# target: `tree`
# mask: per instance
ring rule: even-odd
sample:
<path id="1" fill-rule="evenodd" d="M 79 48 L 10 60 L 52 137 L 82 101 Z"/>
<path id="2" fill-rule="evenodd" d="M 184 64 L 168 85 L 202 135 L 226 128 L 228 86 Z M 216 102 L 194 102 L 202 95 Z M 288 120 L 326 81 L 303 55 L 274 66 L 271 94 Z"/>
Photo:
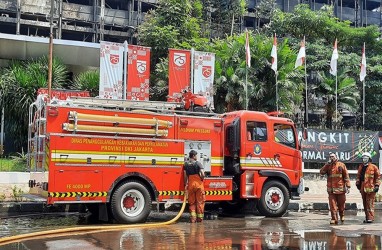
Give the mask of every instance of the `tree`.
<path id="1" fill-rule="evenodd" d="M 71 87 L 72 89 L 81 90 L 85 90 L 90 92 L 90 96 L 94 97 L 98 96 L 99 92 L 99 74 L 100 74 L 99 70 L 90 70 L 92 71 L 88 71 L 82 72 L 75 76 L 73 84 Z"/>
<path id="2" fill-rule="evenodd" d="M 337 97 L 337 112 L 341 109 L 345 109 L 352 112 L 356 112 L 358 108 L 358 104 L 360 96 L 358 91 L 354 91 L 356 88 L 356 81 L 352 78 L 348 77 L 349 69 L 344 68 L 346 69 L 338 70 L 337 81 L 337 96 L 336 93 L 336 81 L 335 76 L 330 75 L 329 72 L 319 72 L 319 84 L 316 93 L 319 98 L 326 100 L 325 106 L 326 114 L 326 127 L 332 129 L 334 124 L 335 124 L 338 129 L 340 124 L 340 119 L 334 120 L 335 118 L 340 116 L 340 113 L 335 113 L 336 109 L 336 95 Z"/>
<path id="3" fill-rule="evenodd" d="M 194 44 L 193 39 L 198 39 L 200 36 L 200 22 L 201 12 L 199 11 L 201 4 L 199 0 L 160 0 L 156 9 L 151 11 L 146 15 L 145 20 L 138 28 L 138 39 L 141 45 L 152 47 L 152 58 L 151 62 L 154 67 L 159 62 L 161 58 L 167 57 L 169 48 L 178 48 L 182 44 L 191 48 Z"/>
<path id="4" fill-rule="evenodd" d="M 246 72 L 245 51 L 244 47 L 245 41 L 245 34 L 229 37 L 223 40 L 215 40 L 211 50 L 216 53 L 216 67 L 215 86 L 216 90 L 215 99 L 215 107 L 218 112 L 222 112 L 241 109 L 245 109 L 246 96 L 245 92 L 246 84 L 248 89 L 248 98 L 249 102 L 248 109 L 268 112 L 276 110 L 275 79 L 274 73 L 270 68 L 270 54 L 272 46 L 272 39 L 259 34 L 251 36 L 250 42 L 252 67 L 247 70 L 247 82 L 246 79 Z M 278 58 L 280 63 L 278 83 L 279 87 L 280 109 L 287 113 L 292 114 L 296 106 L 300 105 L 302 97 L 302 73 L 294 69 L 295 54 L 289 47 L 286 40 L 279 45 Z"/>
<path id="5" fill-rule="evenodd" d="M 257 6 L 255 11 L 255 15 L 257 19 L 257 23 L 256 28 L 259 29 L 260 29 L 261 23 L 269 23 L 272 18 L 277 10 L 277 4 L 275 0 L 261 0 Z"/>
<path id="6" fill-rule="evenodd" d="M 2 93 L 2 102 L 6 119 L 5 124 L 5 129 L 7 136 L 7 140 L 13 141 L 16 151 L 21 152 L 21 149 L 26 147 L 28 126 L 29 126 L 28 113 L 30 105 L 35 101 L 38 88 L 47 88 L 48 72 L 48 61 L 47 57 L 42 57 L 37 59 L 31 59 L 23 62 L 19 61 L 15 61 L 7 68 L 5 68 L 3 73 L 0 77 L 0 93 Z M 54 58 L 52 66 L 52 88 L 61 88 L 61 86 L 67 82 L 68 71 L 65 65 L 60 62 L 57 58 Z"/>
<path id="7" fill-rule="evenodd" d="M 241 33 L 242 32 L 241 28 L 241 24 L 242 18 L 246 10 L 246 0 L 218 0 L 216 1 L 210 1 L 210 5 L 209 9 L 211 17 L 211 23 L 210 30 L 211 36 L 209 37 L 216 38 L 222 38 L 228 35 Z M 208 6 L 204 6 L 205 8 Z"/>
<path id="8" fill-rule="evenodd" d="M 382 62 L 378 59 L 372 59 L 381 53 L 382 41 L 379 40 L 380 34 L 378 27 L 374 26 L 355 28 L 351 26 L 349 21 L 340 21 L 333 15 L 333 8 L 329 6 L 325 6 L 319 10 L 311 11 L 308 5 L 302 4 L 296 6 L 293 12 L 285 13 L 277 10 L 271 18 L 273 21 L 262 30 L 268 34 L 276 33 L 289 38 L 292 47 L 298 50 L 298 42 L 304 35 L 306 38 L 306 45 L 307 72 L 310 85 L 315 84 L 321 84 L 318 78 L 314 79 L 318 72 L 327 72 L 329 68 L 330 57 L 333 50 L 333 43 L 336 38 L 338 39 L 338 48 L 340 55 L 338 61 L 338 69 L 346 69 L 346 75 L 355 81 L 359 76 L 362 44 L 366 42 L 368 66 L 368 71 L 367 82 L 372 81 L 374 86 L 378 86 L 379 79 L 382 72 L 380 67 L 374 67 Z M 368 109 L 368 104 L 365 106 L 368 111 L 366 124 L 378 124 L 378 115 L 373 115 L 369 112 L 378 112 L 376 108 Z M 359 97 L 362 92 L 362 85 L 359 81 L 354 86 L 353 91 L 357 90 Z M 381 95 L 379 89 L 373 87 L 373 92 L 368 93 L 370 88 L 366 87 L 366 94 L 370 95 L 371 93 Z M 362 114 L 362 105 L 359 104 L 360 98 L 358 98 L 358 110 L 352 110 L 353 113 Z M 323 94 L 319 92 L 322 88 L 315 88 L 315 98 L 320 99 Z M 363 119 L 358 119 L 358 127 L 360 127 L 360 123 Z M 325 125 L 331 127 L 331 123 Z"/>

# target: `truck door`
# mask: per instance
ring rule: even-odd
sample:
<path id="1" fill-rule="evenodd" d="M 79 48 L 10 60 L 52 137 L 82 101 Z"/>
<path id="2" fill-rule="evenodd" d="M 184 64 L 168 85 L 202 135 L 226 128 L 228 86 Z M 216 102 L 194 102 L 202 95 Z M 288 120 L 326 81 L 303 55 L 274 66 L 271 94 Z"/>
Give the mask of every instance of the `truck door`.
<path id="1" fill-rule="evenodd" d="M 244 142 L 245 147 L 244 151 L 245 155 L 244 164 L 242 164 L 242 168 L 249 169 L 257 169 L 255 168 L 270 166 L 268 167 L 274 166 L 275 162 L 273 159 L 273 155 L 269 154 L 271 152 L 269 143 L 267 124 L 262 121 L 250 120 L 246 122 L 246 133 L 245 144 Z"/>
<path id="2" fill-rule="evenodd" d="M 273 131 L 272 131 L 275 144 L 274 150 L 277 157 L 283 168 L 285 168 L 296 171 L 300 168 L 301 162 L 301 157 L 300 152 L 297 148 L 297 144 L 295 131 L 293 125 L 287 124 L 275 123 L 273 126 Z"/>

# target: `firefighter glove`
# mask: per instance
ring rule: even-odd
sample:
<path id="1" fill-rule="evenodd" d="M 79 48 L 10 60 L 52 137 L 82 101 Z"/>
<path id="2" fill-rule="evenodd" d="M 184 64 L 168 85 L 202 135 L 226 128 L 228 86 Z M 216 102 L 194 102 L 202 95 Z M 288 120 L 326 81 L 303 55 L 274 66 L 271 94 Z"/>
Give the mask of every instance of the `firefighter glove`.
<path id="1" fill-rule="evenodd" d="M 379 191 L 379 186 L 375 186 L 373 191 L 376 193 Z"/>

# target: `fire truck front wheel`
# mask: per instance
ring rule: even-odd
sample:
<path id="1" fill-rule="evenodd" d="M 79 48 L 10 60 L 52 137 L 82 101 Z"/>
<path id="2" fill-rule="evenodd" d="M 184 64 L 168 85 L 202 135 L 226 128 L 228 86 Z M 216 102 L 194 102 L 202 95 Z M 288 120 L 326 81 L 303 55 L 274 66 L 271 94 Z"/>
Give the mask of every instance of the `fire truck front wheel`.
<path id="1" fill-rule="evenodd" d="M 144 184 L 138 181 L 134 181 L 130 182 L 126 182 L 120 185 L 116 190 L 112 196 L 111 203 L 111 208 L 112 214 L 115 220 L 119 223 L 136 223 L 145 222 L 150 213 L 151 209 L 151 197 L 147 189 Z"/>
<path id="2" fill-rule="evenodd" d="M 264 216 L 271 217 L 279 217 L 283 215 L 286 211 L 289 204 L 289 193 L 287 189 L 284 184 L 278 181 L 274 180 L 269 180 L 271 181 L 266 182 L 263 188 L 262 195 L 258 203 L 258 209 L 260 213 Z"/>

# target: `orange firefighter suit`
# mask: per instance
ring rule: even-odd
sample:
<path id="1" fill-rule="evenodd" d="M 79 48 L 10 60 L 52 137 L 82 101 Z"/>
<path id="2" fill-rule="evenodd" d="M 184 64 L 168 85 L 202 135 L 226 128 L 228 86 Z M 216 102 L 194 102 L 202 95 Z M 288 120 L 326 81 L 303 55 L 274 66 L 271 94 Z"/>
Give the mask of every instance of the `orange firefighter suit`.
<path id="1" fill-rule="evenodd" d="M 356 183 L 357 188 L 360 190 L 363 202 L 364 209 L 366 218 L 365 222 L 372 222 L 374 219 L 374 202 L 376 194 L 378 191 L 381 182 L 380 179 L 380 172 L 377 166 L 371 163 L 366 164 L 368 165 L 362 164 L 361 163 L 358 169 Z"/>
<path id="2" fill-rule="evenodd" d="M 350 180 L 347 168 L 346 168 L 345 164 L 336 159 L 331 162 L 324 165 L 320 170 L 320 175 L 327 175 L 327 190 L 329 197 L 329 204 L 331 215 L 331 224 L 338 224 L 338 212 L 343 223 L 344 219 L 344 214 L 346 197 L 345 193 L 350 189 Z"/>
<path id="3" fill-rule="evenodd" d="M 205 196 L 204 185 L 203 180 L 199 173 L 203 167 L 201 163 L 197 161 L 190 159 L 191 160 L 185 163 L 185 170 L 188 180 L 188 185 L 187 189 L 188 193 L 188 199 L 190 215 L 190 222 L 202 222 L 204 217 Z"/>

